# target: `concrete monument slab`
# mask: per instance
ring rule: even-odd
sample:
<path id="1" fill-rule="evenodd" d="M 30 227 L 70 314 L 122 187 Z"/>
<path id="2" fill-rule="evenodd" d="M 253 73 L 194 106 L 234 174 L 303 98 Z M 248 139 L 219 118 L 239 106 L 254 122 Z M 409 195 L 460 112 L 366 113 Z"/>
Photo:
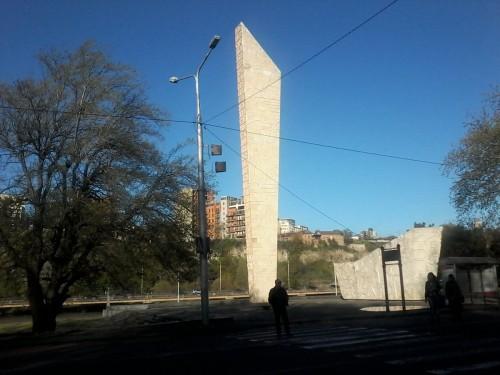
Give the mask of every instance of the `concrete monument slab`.
<path id="1" fill-rule="evenodd" d="M 279 156 L 280 106 L 280 82 L 281 72 L 242 22 L 235 30 L 236 42 L 236 54 L 239 108 L 244 200 L 245 206 L 246 241 L 249 287 L 250 301 L 255 302 L 267 302 L 268 293 L 277 276 L 277 243 Z"/>
<path id="2" fill-rule="evenodd" d="M 401 247 L 401 257 L 405 298 L 409 300 L 424 300 L 424 287 L 428 272 L 432 272 L 437 275 L 439 258 L 441 249 L 442 227 L 433 227 L 431 228 L 417 228 L 410 230 L 401 236 L 391 241 L 385 248 L 395 248 L 398 243 Z M 368 299 L 381 300 L 385 299 L 383 279 L 382 259 L 380 249 L 376 249 L 366 256 L 354 262 L 338 263 L 334 264 L 336 274 L 343 298 L 348 299 Z M 398 265 L 388 265 L 386 269 L 387 273 L 388 295 L 390 300 L 401 300 L 401 294 Z"/>

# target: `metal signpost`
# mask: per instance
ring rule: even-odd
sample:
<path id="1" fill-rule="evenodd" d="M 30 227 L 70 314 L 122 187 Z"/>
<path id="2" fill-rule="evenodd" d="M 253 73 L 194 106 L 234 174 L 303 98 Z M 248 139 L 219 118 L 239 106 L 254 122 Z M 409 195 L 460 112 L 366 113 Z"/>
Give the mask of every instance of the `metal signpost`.
<path id="1" fill-rule="evenodd" d="M 400 245 L 398 244 L 396 248 L 385 249 L 382 245 L 381 249 L 381 253 L 383 273 L 384 285 L 385 299 L 386 311 L 390 312 L 389 303 L 388 288 L 387 284 L 386 265 L 392 265 L 397 264 L 399 269 L 400 286 L 401 290 L 402 307 L 403 311 L 406 311 L 406 306 L 404 290 L 403 274 L 402 269 L 401 256 Z"/>

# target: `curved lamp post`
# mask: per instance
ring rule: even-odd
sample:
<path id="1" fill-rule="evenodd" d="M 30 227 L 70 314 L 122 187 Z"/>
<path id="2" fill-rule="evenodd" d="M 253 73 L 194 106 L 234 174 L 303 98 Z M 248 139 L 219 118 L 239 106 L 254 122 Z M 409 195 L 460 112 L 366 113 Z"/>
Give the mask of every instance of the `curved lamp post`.
<path id="1" fill-rule="evenodd" d="M 199 80 L 199 75 L 201 70 L 212 51 L 220 41 L 220 36 L 215 35 L 209 44 L 209 48 L 202 61 L 194 74 L 181 77 L 171 76 L 169 81 L 174 84 L 189 78 L 193 78 L 195 82 L 196 104 L 197 143 L 198 149 L 198 216 L 199 236 L 197 240 L 198 250 L 200 257 L 200 274 L 201 304 L 202 322 L 206 327 L 209 323 L 209 307 L 208 284 L 208 250 L 207 223 L 205 205 L 205 187 L 204 172 L 203 149 L 203 138 L 202 121 L 200 105 Z"/>

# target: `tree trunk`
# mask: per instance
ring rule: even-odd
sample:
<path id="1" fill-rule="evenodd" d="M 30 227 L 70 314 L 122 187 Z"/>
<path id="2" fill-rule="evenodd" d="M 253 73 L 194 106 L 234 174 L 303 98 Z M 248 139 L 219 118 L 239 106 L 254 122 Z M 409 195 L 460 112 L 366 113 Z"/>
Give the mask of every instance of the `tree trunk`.
<path id="1" fill-rule="evenodd" d="M 53 332 L 56 328 L 56 317 L 59 310 L 56 306 L 53 305 L 53 301 L 47 300 L 44 295 L 42 287 L 41 287 L 39 278 L 28 271 L 28 295 L 32 317 L 32 333 Z"/>

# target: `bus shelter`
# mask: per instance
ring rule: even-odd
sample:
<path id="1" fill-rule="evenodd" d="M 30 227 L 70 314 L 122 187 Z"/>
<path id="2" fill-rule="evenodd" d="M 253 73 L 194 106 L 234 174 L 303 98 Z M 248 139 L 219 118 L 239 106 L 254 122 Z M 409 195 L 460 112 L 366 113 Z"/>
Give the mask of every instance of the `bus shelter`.
<path id="1" fill-rule="evenodd" d="M 500 261 L 491 257 L 446 257 L 439 260 L 439 276 L 444 284 L 448 278 L 449 273 L 454 275 L 463 293 L 466 302 L 475 303 L 486 303 L 491 299 L 495 299 L 498 304 L 499 298 L 499 283 L 497 271 Z"/>

